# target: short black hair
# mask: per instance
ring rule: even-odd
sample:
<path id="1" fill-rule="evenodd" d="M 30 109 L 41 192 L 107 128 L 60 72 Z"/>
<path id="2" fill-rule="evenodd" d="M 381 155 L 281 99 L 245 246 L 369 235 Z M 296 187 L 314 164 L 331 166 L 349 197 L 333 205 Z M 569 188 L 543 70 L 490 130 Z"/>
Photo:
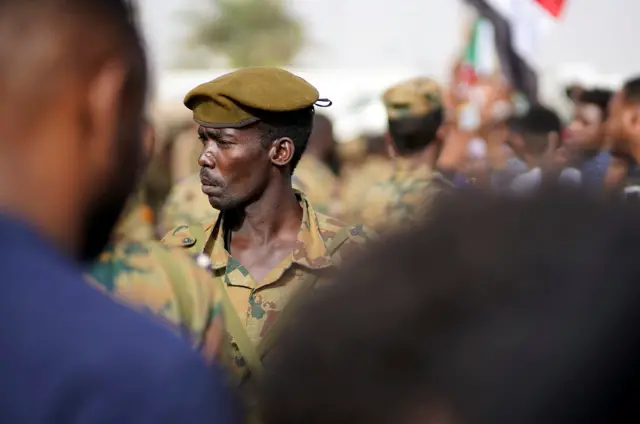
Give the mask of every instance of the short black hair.
<path id="1" fill-rule="evenodd" d="M 639 77 L 635 77 L 626 81 L 623 87 L 624 98 L 629 101 L 636 102 L 640 103 L 640 75 Z"/>
<path id="2" fill-rule="evenodd" d="M 397 119 L 390 119 L 388 122 L 389 133 L 397 150 L 400 155 L 408 155 L 419 152 L 435 141 L 438 131 L 444 120 L 444 112 L 441 107 L 423 116 L 401 118 Z"/>
<path id="3" fill-rule="evenodd" d="M 520 117 L 515 117 L 509 120 L 509 126 L 511 131 L 522 136 L 525 142 L 525 148 L 531 153 L 536 154 L 540 154 L 547 150 L 549 135 L 555 133 L 559 135 L 562 130 L 562 123 L 558 114 L 552 109 L 540 105 L 536 105 L 531 107 L 525 115 Z"/>
<path id="4" fill-rule="evenodd" d="M 301 110 L 290 112 L 267 113 L 263 112 L 256 113 L 260 119 L 258 126 L 261 136 L 261 140 L 264 147 L 268 147 L 275 140 L 279 138 L 288 137 L 293 141 L 295 151 L 290 163 L 291 172 L 292 174 L 306 149 L 313 127 L 315 111 L 314 107 L 310 107 Z"/>
<path id="5" fill-rule="evenodd" d="M 600 89 L 583 90 L 578 99 L 578 103 L 595 105 L 601 112 L 603 121 L 607 118 L 608 114 L 608 107 L 611 100 L 613 96 L 612 90 Z"/>
<path id="6" fill-rule="evenodd" d="M 431 402 L 447 405 L 463 415 L 461 422 L 536 422 L 530 414 L 543 407 L 552 419 L 560 414 L 586 412 L 590 422 L 601 422 L 587 414 L 611 400 L 603 387 L 616 387 L 616 402 L 633 404 L 637 392 L 615 384 L 636 378 L 637 362 L 639 335 L 635 328 L 638 316 L 640 233 L 640 211 L 578 193 L 557 189 L 530 198 L 517 199 L 478 193 L 451 194 L 436 205 L 422 225 L 378 243 L 355 262 L 347 264 L 333 284 L 318 289 L 317 297 L 304 307 L 266 363 L 267 372 L 259 395 L 264 424 L 325 424 L 347 422 L 365 422 L 374 424 L 403 423 L 403 415 Z M 510 412 L 520 419 L 490 421 L 466 419 L 465 414 Z M 578 423 L 582 421 L 550 419 L 544 422 Z M 626 361 L 615 361 L 624 354 Z"/>

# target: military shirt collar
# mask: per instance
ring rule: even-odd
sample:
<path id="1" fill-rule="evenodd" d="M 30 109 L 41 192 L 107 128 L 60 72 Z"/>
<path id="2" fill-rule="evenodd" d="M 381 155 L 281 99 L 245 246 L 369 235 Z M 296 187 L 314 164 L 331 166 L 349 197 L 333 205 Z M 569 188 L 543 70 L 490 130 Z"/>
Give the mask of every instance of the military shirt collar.
<path id="1" fill-rule="evenodd" d="M 313 209 L 305 195 L 298 191 L 294 191 L 303 210 L 303 216 L 295 247 L 290 256 L 292 262 L 304 267 L 311 269 L 320 269 L 330 267 L 332 264 L 331 256 L 325 243 L 319 223 L 317 214 Z M 223 225 L 224 215 L 222 212 L 213 226 L 211 226 L 212 230 L 207 231 L 208 239 L 207 245 L 212 246 L 210 255 L 213 268 L 218 269 L 225 268 L 229 261 L 230 255 L 225 246 L 224 236 L 222 231 Z"/>

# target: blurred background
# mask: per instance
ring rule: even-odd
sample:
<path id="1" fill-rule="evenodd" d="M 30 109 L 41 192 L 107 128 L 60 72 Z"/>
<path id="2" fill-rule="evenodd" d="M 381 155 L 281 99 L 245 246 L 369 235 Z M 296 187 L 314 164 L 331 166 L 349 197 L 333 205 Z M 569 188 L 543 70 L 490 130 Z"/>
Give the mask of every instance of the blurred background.
<path id="1" fill-rule="evenodd" d="M 173 157 L 171 153 L 179 134 L 190 124 L 190 114 L 182 105 L 182 97 L 193 86 L 216 77 L 236 67 L 252 65 L 272 65 L 286 67 L 312 82 L 324 96 L 333 100 L 333 107 L 323 110 L 332 119 L 337 143 L 346 143 L 363 137 L 381 135 L 386 129 L 386 115 L 380 99 L 383 90 L 400 80 L 418 75 L 429 75 L 445 82 L 465 42 L 465 9 L 461 1 L 373 0 L 139 0 L 142 22 L 155 67 L 154 112 L 163 143 L 164 155 L 159 159 L 165 163 L 156 170 L 167 180 L 177 181 L 193 173 L 197 168 L 193 154 L 183 148 Z M 555 108 L 566 117 L 570 107 L 561 87 L 574 83 L 613 89 L 628 75 L 640 68 L 640 57 L 631 53 L 640 34 L 637 18 L 640 14 L 640 3 L 624 0 L 577 0 L 568 2 L 559 23 L 540 45 L 538 54 L 541 100 Z M 171 170 L 171 178 L 166 171 L 167 165 Z"/>

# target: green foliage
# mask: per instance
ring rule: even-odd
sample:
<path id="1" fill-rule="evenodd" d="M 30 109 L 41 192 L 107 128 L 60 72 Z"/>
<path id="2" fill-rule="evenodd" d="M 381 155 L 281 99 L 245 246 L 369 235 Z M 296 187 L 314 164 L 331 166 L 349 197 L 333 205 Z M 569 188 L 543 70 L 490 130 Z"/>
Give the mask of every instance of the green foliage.
<path id="1" fill-rule="evenodd" d="M 231 67 L 257 66 L 285 66 L 290 64 L 303 45 L 304 35 L 302 26 L 287 9 L 282 0 L 210 0 L 213 6 L 210 14 L 194 16 L 194 22 L 191 44 L 196 48 L 202 48 L 227 58 Z"/>

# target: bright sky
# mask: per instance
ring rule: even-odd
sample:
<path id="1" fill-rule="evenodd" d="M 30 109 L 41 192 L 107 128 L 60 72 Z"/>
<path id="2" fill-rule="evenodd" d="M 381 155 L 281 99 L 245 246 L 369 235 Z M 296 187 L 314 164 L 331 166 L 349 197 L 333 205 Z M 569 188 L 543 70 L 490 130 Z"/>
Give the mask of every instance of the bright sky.
<path id="1" fill-rule="evenodd" d="M 440 75 L 459 42 L 460 30 L 460 0 L 288 0 L 292 8 L 305 22 L 311 42 L 299 59 L 299 65 L 318 68 L 419 67 L 429 73 Z M 640 2 L 628 0 L 570 0 L 565 18 L 541 50 L 543 65 L 554 65 L 563 62 L 581 62 L 590 63 L 602 72 L 617 72 L 625 74 L 640 70 L 640 56 L 636 51 L 637 42 L 640 38 Z M 169 67 L 180 48 L 180 37 L 188 32 L 188 24 L 180 15 L 179 10 L 205 5 L 213 0 L 139 0 L 142 6 L 143 23 L 156 63 L 162 68 Z"/>

